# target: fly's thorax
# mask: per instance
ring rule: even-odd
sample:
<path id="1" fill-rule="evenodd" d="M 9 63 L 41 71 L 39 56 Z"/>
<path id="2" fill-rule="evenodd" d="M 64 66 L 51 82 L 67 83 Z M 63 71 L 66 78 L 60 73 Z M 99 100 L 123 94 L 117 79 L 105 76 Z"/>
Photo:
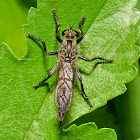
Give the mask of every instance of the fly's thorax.
<path id="1" fill-rule="evenodd" d="M 60 59 L 62 59 L 62 61 L 69 62 L 70 62 L 78 58 L 78 51 L 76 43 L 77 42 L 72 39 L 67 39 L 65 40 L 64 40 L 60 49 L 60 50 L 59 54 L 60 52 L 59 56 L 60 54 Z"/>

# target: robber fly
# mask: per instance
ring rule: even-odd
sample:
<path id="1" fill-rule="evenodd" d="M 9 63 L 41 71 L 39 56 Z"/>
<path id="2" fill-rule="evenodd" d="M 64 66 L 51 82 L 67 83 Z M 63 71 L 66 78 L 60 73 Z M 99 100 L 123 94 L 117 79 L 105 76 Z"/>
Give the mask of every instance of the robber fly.
<path id="1" fill-rule="evenodd" d="M 99 57 L 95 57 L 91 59 L 89 59 L 85 57 L 78 53 L 77 44 L 78 44 L 82 41 L 84 37 L 84 33 L 82 32 L 81 27 L 82 26 L 85 19 L 85 17 L 82 17 L 82 19 L 79 24 L 78 29 L 81 35 L 81 37 L 75 41 L 74 38 L 78 38 L 78 32 L 72 29 L 72 27 L 71 26 L 69 30 L 64 30 L 62 33 L 62 35 L 66 38 L 64 41 L 59 37 L 57 33 L 58 33 L 60 26 L 58 19 L 56 15 L 56 10 L 52 10 L 53 15 L 56 23 L 56 27 L 55 36 L 58 41 L 61 45 L 61 46 L 60 50 L 48 53 L 46 47 L 45 42 L 41 40 L 36 37 L 31 35 L 28 32 L 28 37 L 39 41 L 42 43 L 46 54 L 49 55 L 58 55 L 58 58 L 57 63 L 52 69 L 44 80 L 34 87 L 36 89 L 39 87 L 47 80 L 56 72 L 57 72 L 56 81 L 55 101 L 55 103 L 59 113 L 59 131 L 60 129 L 60 128 L 66 112 L 67 112 L 71 104 L 75 83 L 75 76 L 78 78 L 81 84 L 81 89 L 85 100 L 91 108 L 93 107 L 89 100 L 88 99 L 86 94 L 85 93 L 83 85 L 81 76 L 77 66 L 78 64 L 78 58 L 79 58 L 85 61 L 90 61 L 90 62 L 97 59 L 104 60 L 104 61 L 112 63 L 113 60 L 109 60 Z"/>

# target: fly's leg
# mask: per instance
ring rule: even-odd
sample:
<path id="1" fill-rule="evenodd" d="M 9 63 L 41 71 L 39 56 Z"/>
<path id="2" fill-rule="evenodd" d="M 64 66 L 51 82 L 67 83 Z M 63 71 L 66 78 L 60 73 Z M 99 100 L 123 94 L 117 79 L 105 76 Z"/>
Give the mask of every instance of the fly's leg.
<path id="1" fill-rule="evenodd" d="M 37 85 L 36 86 L 32 86 L 36 89 L 39 87 L 47 80 L 54 74 L 54 71 L 55 73 L 58 67 L 58 64 L 56 64 L 49 73 L 47 77 Z"/>
<path id="2" fill-rule="evenodd" d="M 57 27 L 56 26 L 55 36 L 59 43 L 62 44 L 63 41 L 62 40 L 57 34 L 59 30 L 60 26 L 58 19 L 56 15 L 56 9 L 53 10 L 52 8 L 52 12 L 54 16 Z"/>
<path id="3" fill-rule="evenodd" d="M 84 34 L 81 29 L 82 24 L 83 25 L 85 18 L 86 17 L 82 16 L 82 20 L 80 22 L 78 28 L 78 30 L 83 36 Z"/>
<path id="4" fill-rule="evenodd" d="M 88 99 L 86 94 L 85 93 L 83 85 L 81 76 L 79 70 L 77 69 L 76 73 L 79 80 L 81 84 L 81 88 L 82 90 L 83 96 L 85 100 L 88 104 L 90 107 L 91 108 L 95 106 L 92 106 L 92 105 Z"/>
<path id="5" fill-rule="evenodd" d="M 91 59 L 89 59 L 79 54 L 78 58 L 82 59 L 82 60 L 90 62 L 96 60 L 96 59 L 103 60 L 106 62 L 113 63 L 113 60 L 110 60 L 99 57 L 95 57 Z"/>
<path id="6" fill-rule="evenodd" d="M 84 33 L 82 32 L 81 27 L 83 24 L 85 19 L 86 18 L 82 16 L 82 19 L 79 24 L 78 29 L 78 30 L 82 35 L 76 42 L 77 44 L 81 42 L 84 37 Z"/>
<path id="7" fill-rule="evenodd" d="M 47 53 L 47 51 L 46 46 L 44 41 L 34 36 L 32 36 L 29 32 L 27 37 L 34 39 L 42 43 L 46 54 L 49 55 L 57 55 L 58 53 L 58 51 Z"/>

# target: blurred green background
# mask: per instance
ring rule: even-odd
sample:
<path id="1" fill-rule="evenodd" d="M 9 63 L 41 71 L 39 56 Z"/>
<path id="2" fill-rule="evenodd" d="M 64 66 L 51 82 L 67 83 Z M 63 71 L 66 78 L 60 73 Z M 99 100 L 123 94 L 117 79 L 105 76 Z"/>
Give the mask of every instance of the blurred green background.
<path id="1" fill-rule="evenodd" d="M 22 31 L 23 25 L 24 24 L 26 24 L 28 19 L 28 11 L 31 6 L 36 7 L 37 5 L 37 0 L 1 0 L 0 3 L 0 18 L 1 16 L 0 23 L 0 43 L 3 42 L 5 42 L 12 50 L 17 57 L 20 58 L 25 55 L 26 51 L 26 45 L 24 32 Z"/>
<path id="2" fill-rule="evenodd" d="M 113 100 L 109 101 L 107 105 L 98 109 L 93 112 L 82 117 L 73 122 L 79 125 L 86 122 L 90 122 L 92 121 L 96 123 L 99 128 L 107 127 L 112 128 L 114 128 L 117 134 L 119 140 L 135 140 L 139 138 L 140 136 L 140 108 L 139 110 L 140 104 L 140 70 L 139 72 L 140 65 L 140 61 L 134 63 L 138 70 L 138 73 L 135 79 L 131 82 L 126 85 L 128 89 L 126 93 L 125 94 L 120 96 Z M 26 53 L 26 42 L 25 40 L 26 36 L 22 30 L 23 24 L 27 24 L 28 18 L 28 10 L 32 7 L 37 7 L 37 0 L 1 0 L 0 7 L 0 18 L 1 16 L 0 25 L 0 43 L 5 42 L 11 49 L 18 58 L 22 58 Z M 139 0 L 136 7 L 140 10 L 140 0 Z M 140 45 L 140 37 L 136 45 Z M 139 26 L 140 24 L 140 20 L 138 24 Z"/>

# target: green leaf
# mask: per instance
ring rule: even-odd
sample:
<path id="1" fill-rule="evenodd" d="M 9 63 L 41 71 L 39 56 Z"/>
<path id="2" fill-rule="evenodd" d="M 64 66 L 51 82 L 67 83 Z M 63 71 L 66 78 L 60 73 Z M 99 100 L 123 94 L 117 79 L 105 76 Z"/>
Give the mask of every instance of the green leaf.
<path id="1" fill-rule="evenodd" d="M 0 9 L 0 18 L 1 16 L 0 23 L 0 32 L 1 30 L 0 39 L 0 45 L 2 42 L 6 42 L 11 48 L 17 56 L 21 58 L 26 52 L 26 43 L 24 37 L 24 31 L 23 33 L 22 28 L 23 24 L 27 23 L 27 18 L 26 13 L 27 15 L 28 9 L 24 6 L 20 6 L 22 5 L 18 3 L 17 0 L 11 0 L 13 1 L 7 0 L 1 0 Z"/>
<path id="2" fill-rule="evenodd" d="M 112 140 L 117 140 L 117 137 L 115 132 L 112 128 L 112 130 L 107 128 L 103 128 L 99 130 L 98 130 L 97 126 L 93 123 L 86 123 L 88 124 L 83 124 L 77 127 L 76 125 L 73 125 L 69 127 L 66 131 L 64 131 L 62 139 L 67 140 L 71 140 L 75 138 L 75 139 L 82 140 L 88 139 L 103 140 L 107 139 Z"/>
<path id="3" fill-rule="evenodd" d="M 88 113 L 106 104 L 108 101 L 125 92 L 126 88 L 124 84 L 132 80 L 136 74 L 136 69 L 132 64 L 138 59 L 140 52 L 138 47 L 134 45 L 138 37 L 139 30 L 137 26 L 135 25 L 139 18 L 139 14 L 137 10 L 133 8 L 136 2 L 135 0 L 125 0 L 120 2 L 119 0 L 108 0 L 86 1 L 81 2 L 80 0 L 74 2 L 66 0 L 67 1 L 50 1 L 40 0 L 38 3 L 38 9 L 31 8 L 29 12 L 29 24 L 24 26 L 25 34 L 29 33 L 45 41 L 48 51 L 48 52 L 58 50 L 60 46 L 56 40 L 54 35 L 55 31 L 55 22 L 51 10 L 53 8 L 57 8 L 56 12 L 61 25 L 60 33 L 65 29 L 69 29 L 69 24 L 73 25 L 73 29 L 77 29 L 79 23 L 83 14 L 86 18 L 86 19 L 82 28 L 85 34 L 85 38 L 80 45 L 78 45 L 79 52 L 83 55 L 89 58 L 99 56 L 108 59 L 114 59 L 114 64 L 100 64 L 96 65 L 97 61 L 90 63 L 79 60 L 78 66 L 81 72 L 85 91 L 90 101 L 96 107 L 91 110 L 81 95 L 81 89 L 78 83 L 75 90 L 71 107 L 67 113 L 63 125 L 71 122 L 83 115 Z M 55 107 L 54 100 L 54 92 L 55 74 L 43 86 L 36 90 L 34 90 L 32 86 L 37 84 L 46 77 L 51 68 L 57 63 L 57 57 L 54 56 L 50 57 L 45 55 L 42 45 L 43 44 L 37 43 L 30 39 L 27 39 L 28 52 L 24 58 L 18 61 L 4 44 L 0 47 L 0 61 L 2 65 L 0 71 L 1 92 L 0 97 L 1 113 L 0 118 L 1 122 L 0 127 L 1 135 L 1 139 L 59 139 L 67 137 L 70 134 L 75 134 L 70 139 L 74 139 L 77 132 L 77 136 L 84 128 L 96 127 L 95 124 L 87 124 L 79 126 L 80 127 L 72 126 L 65 130 L 65 132 L 58 133 L 58 113 Z M 96 135 L 96 139 L 106 139 L 107 136 L 114 135 L 111 139 L 116 139 L 114 131 L 110 129 L 100 129 L 101 135 L 97 133 L 97 127 L 96 130 L 92 130 L 88 133 L 84 133 L 87 137 Z"/>
<path id="4" fill-rule="evenodd" d="M 23 24 L 27 23 L 27 14 L 30 7 L 33 6 L 35 7 L 37 4 L 37 0 L 27 0 L 21 1 L 23 0 L 1 0 L 0 9 L 0 32 L 1 30 L 0 39 L 0 45 L 2 42 L 6 42 L 6 44 L 8 44 L 13 51 L 15 55 L 19 58 L 21 58 L 25 55 L 26 51 L 26 44 L 24 36 L 24 33 L 22 29 L 23 25 Z"/>

